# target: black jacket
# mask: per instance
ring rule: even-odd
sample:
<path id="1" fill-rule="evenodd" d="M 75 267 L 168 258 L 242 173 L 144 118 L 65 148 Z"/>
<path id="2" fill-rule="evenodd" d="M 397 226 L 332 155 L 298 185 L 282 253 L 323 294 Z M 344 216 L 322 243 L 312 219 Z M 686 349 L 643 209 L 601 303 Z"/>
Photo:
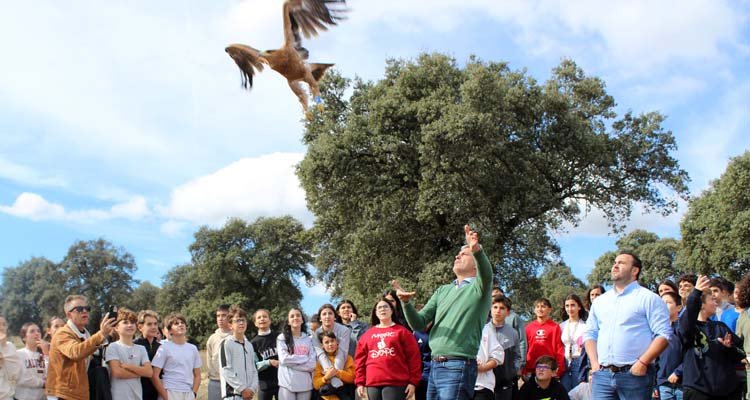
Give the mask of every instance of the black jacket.
<path id="1" fill-rule="evenodd" d="M 746 356 L 742 348 L 742 341 L 722 322 L 709 320 L 704 322 L 697 320 L 702 305 L 701 298 L 702 294 L 700 290 L 694 289 L 687 299 L 686 310 L 679 319 L 678 332 L 683 348 L 683 386 L 714 396 L 725 396 L 735 391 L 739 383 L 735 369 L 735 365 Z M 732 347 L 727 347 L 718 342 L 716 338 L 723 338 L 729 332 L 732 337 Z"/>

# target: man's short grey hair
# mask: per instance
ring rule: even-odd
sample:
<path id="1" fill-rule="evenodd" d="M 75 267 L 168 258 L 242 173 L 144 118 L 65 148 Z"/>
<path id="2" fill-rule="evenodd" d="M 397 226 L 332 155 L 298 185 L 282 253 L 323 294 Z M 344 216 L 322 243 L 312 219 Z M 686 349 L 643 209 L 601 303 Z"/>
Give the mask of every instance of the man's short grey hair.
<path id="1" fill-rule="evenodd" d="M 64 312 L 69 312 L 70 310 L 70 305 L 73 301 L 77 300 L 81 300 L 87 303 L 87 299 L 85 296 L 81 295 L 70 295 L 66 297 L 64 304 Z"/>

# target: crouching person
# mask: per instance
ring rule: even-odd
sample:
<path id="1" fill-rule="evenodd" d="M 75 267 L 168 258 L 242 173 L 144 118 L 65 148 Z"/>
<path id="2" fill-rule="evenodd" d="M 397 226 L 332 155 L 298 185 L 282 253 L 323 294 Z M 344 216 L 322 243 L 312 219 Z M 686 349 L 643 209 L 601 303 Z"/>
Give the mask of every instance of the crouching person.
<path id="1" fill-rule="evenodd" d="M 252 399 L 258 391 L 258 374 L 255 363 L 253 346 L 245 336 L 248 322 L 247 313 L 236 304 L 230 308 L 227 317 L 232 333 L 221 342 L 219 363 L 220 371 L 221 395 L 222 399 Z"/>
<path id="2" fill-rule="evenodd" d="M 338 353 L 339 347 L 338 339 L 333 331 L 323 331 L 318 334 L 318 339 L 322 347 L 332 366 L 324 370 L 320 362 L 317 363 L 313 374 L 313 386 L 319 393 L 324 400 L 337 400 L 352 399 L 353 390 L 351 388 L 354 382 L 355 371 L 354 366 L 354 362 L 351 356 L 347 355 L 344 369 L 336 369 L 334 361 Z M 335 377 L 337 377 L 345 384 L 337 388 L 332 385 L 331 381 Z"/>
<path id="3" fill-rule="evenodd" d="M 569 397 L 563 386 L 556 378 L 558 367 L 557 361 L 554 357 L 547 355 L 543 355 L 536 360 L 535 367 L 535 374 L 529 381 L 524 384 L 520 390 L 519 396 L 521 400 L 569 400 Z"/>

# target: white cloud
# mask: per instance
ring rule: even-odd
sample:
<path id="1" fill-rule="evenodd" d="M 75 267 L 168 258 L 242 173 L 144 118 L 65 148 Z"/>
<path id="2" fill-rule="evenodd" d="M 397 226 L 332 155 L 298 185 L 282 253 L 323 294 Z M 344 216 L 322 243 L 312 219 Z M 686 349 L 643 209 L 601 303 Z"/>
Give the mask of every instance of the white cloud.
<path id="1" fill-rule="evenodd" d="M 146 259 L 145 262 L 150 265 L 163 268 L 166 267 L 170 267 L 170 264 L 166 263 L 166 262 L 155 259 Z"/>
<path id="2" fill-rule="evenodd" d="M 38 194 L 25 192 L 18 196 L 12 206 L 0 206 L 0 212 L 36 221 L 43 220 L 59 220 L 65 218 L 65 212 L 64 207 L 58 204 L 51 203 L 47 201 Z"/>
<path id="3" fill-rule="evenodd" d="M 184 229 L 188 228 L 189 224 L 182 221 L 169 220 L 163 223 L 162 223 L 160 227 L 160 231 L 169 237 L 173 237 L 171 238 L 182 236 L 184 232 Z"/>
<path id="4" fill-rule="evenodd" d="M 323 282 L 317 282 L 311 286 L 307 286 L 307 295 L 311 296 L 330 297 L 331 293 Z"/>
<path id="5" fill-rule="evenodd" d="M 148 209 L 146 199 L 141 196 L 137 196 L 126 202 L 113 205 L 110 210 L 111 216 L 114 218 L 125 218 L 133 220 L 141 219 L 150 213 Z"/>
<path id="6" fill-rule="evenodd" d="M 505 1 L 489 0 L 412 0 L 414 1 L 366 2 L 353 3 L 350 21 L 354 28 L 347 26 L 341 29 L 358 31 L 362 34 L 373 34 L 366 30 L 376 24 L 384 24 L 394 31 L 408 33 L 414 31 L 461 32 L 467 29 L 467 21 L 475 20 L 478 15 L 496 20 L 506 27 L 522 50 L 533 55 L 551 55 L 557 59 L 561 54 L 577 58 L 590 58 L 609 65 L 626 74 L 652 74 L 655 67 L 661 67 L 674 62 L 701 62 L 697 65 L 722 63 L 737 50 L 747 53 L 748 47 L 743 42 L 741 29 L 747 16 L 736 10 L 737 5 L 727 1 L 690 0 L 679 2 L 656 2 L 645 0 L 606 2 L 594 0 L 566 1 L 560 0 Z"/>
<path id="7" fill-rule="evenodd" d="M 0 15 L 0 45 L 5 51 L 4 73 L 0 77 L 0 104 L 8 104 L 55 128 L 34 130 L 39 139 L 31 146 L 16 145 L 0 151 L 33 155 L 65 153 L 64 169 L 75 163 L 96 164 L 99 169 L 113 175 L 170 185 L 225 161 L 223 156 L 229 154 L 235 157 L 267 151 L 273 146 L 288 148 L 290 143 L 299 146 L 301 109 L 284 80 L 274 72 L 266 73 L 252 93 L 241 90 L 238 69 L 222 49 L 230 42 L 256 38 L 257 34 L 235 35 L 225 27 L 224 8 L 195 3 L 172 2 L 174 7 L 164 4 L 164 9 L 179 9 L 177 13 L 159 11 L 145 1 L 118 5 L 89 3 L 85 7 L 70 7 L 54 2 L 27 4 L 21 1 Z M 280 36 L 281 2 L 274 9 L 274 26 Z M 263 33 L 262 26 L 245 22 L 253 33 Z M 239 2 L 260 11 L 270 9 L 251 2 Z M 183 164 L 183 168 L 162 168 L 171 165 Z M 23 128 L 27 121 L 17 121 Z"/>
<path id="8" fill-rule="evenodd" d="M 19 195 L 11 206 L 0 205 L 0 212 L 35 221 L 66 221 L 78 223 L 91 223 L 104 220 L 119 219 L 140 220 L 150 213 L 144 197 L 136 197 L 126 202 L 115 204 L 110 209 L 88 209 L 67 211 L 63 205 L 48 201 L 37 193 L 24 192 Z"/>
<path id="9" fill-rule="evenodd" d="M 683 216 L 687 210 L 687 202 L 678 198 L 678 211 L 663 217 L 660 213 L 647 213 L 642 204 L 636 204 L 633 209 L 630 219 L 622 223 L 624 227 L 623 232 L 629 232 L 635 229 L 642 229 L 656 233 L 661 236 L 666 236 L 675 237 L 679 230 L 679 225 Z M 604 237 L 612 234 L 612 230 L 608 225 L 603 212 L 599 209 L 593 207 L 588 213 L 582 216 L 580 223 L 576 226 L 566 223 L 559 231 L 551 232 L 554 236 L 561 238 L 582 237 Z M 580 207 L 584 211 L 584 205 Z"/>
<path id="10" fill-rule="evenodd" d="M 306 207 L 305 195 L 295 174 L 295 166 L 303 157 L 303 153 L 275 153 L 252 158 L 244 158 L 208 175 L 199 177 L 179 186 L 172 191 L 169 204 L 160 210 L 165 217 L 175 220 L 189 221 L 195 224 L 207 224 L 218 227 L 228 219 L 233 217 L 251 220 L 260 216 L 289 214 L 304 222 L 310 224 L 312 217 Z"/>
<path id="11" fill-rule="evenodd" d="M 55 187 L 64 188 L 68 186 L 66 180 L 60 177 L 49 176 L 45 176 L 41 173 L 27 166 L 15 163 L 9 160 L 0 157 L 0 179 L 5 179 L 19 183 L 24 185 L 28 185 L 34 187 Z"/>
<path id="12" fill-rule="evenodd" d="M 716 101 L 696 113 L 689 116 L 685 124 L 687 131 L 683 133 L 679 153 L 682 166 L 691 172 L 693 195 L 699 195 L 701 191 L 707 188 L 711 180 L 717 179 L 725 170 L 730 157 L 737 156 L 748 150 L 747 143 L 748 127 L 750 127 L 750 115 L 748 114 L 750 94 L 750 83 L 743 83 L 728 87 Z"/>
<path id="13" fill-rule="evenodd" d="M 696 99 L 696 96 L 710 88 L 708 82 L 704 79 L 681 75 L 673 75 L 666 77 L 659 76 L 652 80 L 630 86 L 627 96 L 634 98 L 641 109 L 651 109 L 662 110 L 686 103 Z"/>

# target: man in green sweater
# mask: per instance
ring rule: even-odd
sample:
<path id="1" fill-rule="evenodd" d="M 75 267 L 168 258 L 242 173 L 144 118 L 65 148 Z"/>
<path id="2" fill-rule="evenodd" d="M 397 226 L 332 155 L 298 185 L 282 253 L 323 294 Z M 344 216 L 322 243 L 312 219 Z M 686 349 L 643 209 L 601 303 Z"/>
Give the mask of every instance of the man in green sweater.
<path id="1" fill-rule="evenodd" d="M 463 247 L 455 257 L 453 269 L 457 279 L 451 283 L 438 288 L 419 313 L 409 301 L 416 292 L 407 292 L 394 280 L 392 284 L 404 306 L 406 320 L 413 330 L 423 330 L 431 321 L 433 324 L 429 338 L 433 359 L 427 392 L 427 400 L 472 400 L 477 372 L 476 358 L 481 338 L 482 329 L 486 321 L 491 305 L 492 267 L 480 245 L 478 235 L 467 224 L 464 228 L 467 245 Z"/>

